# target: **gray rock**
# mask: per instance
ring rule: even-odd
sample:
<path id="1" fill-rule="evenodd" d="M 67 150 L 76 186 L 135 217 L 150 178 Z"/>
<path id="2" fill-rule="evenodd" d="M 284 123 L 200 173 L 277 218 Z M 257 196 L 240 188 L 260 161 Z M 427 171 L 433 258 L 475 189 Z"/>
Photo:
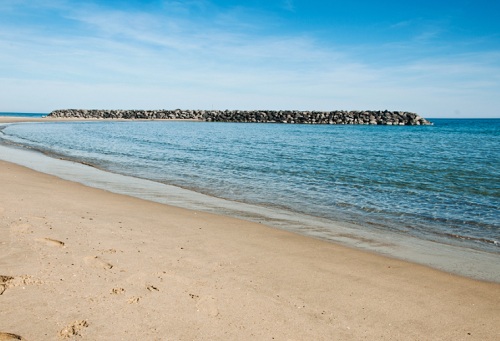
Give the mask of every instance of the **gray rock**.
<path id="1" fill-rule="evenodd" d="M 386 110 L 382 111 L 345 111 L 341 110 L 325 112 L 313 111 L 295 111 L 285 110 L 281 111 L 265 110 L 248 111 L 238 110 L 213 110 L 209 111 L 203 110 L 183 110 L 179 109 L 171 110 L 117 110 L 73 109 L 64 109 L 51 112 L 48 117 L 75 118 L 89 118 L 98 119 L 102 118 L 117 119 L 193 119 L 210 122 L 250 122 L 257 123 L 276 122 L 294 124 L 359 124 L 382 125 L 431 125 L 432 123 L 417 114 L 413 113 L 398 111 L 391 112 Z"/>

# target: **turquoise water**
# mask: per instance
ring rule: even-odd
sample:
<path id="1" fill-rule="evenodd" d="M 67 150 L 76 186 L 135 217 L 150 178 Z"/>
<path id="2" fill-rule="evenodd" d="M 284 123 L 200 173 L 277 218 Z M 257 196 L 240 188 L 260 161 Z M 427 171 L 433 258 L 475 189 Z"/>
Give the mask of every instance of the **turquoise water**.
<path id="1" fill-rule="evenodd" d="M 40 151 L 93 165 L 104 170 L 152 180 L 231 200 L 303 213 L 315 217 L 356 224 L 361 229 L 385 230 L 425 239 L 498 253 L 500 249 L 500 119 L 460 120 L 436 119 L 433 126 L 417 127 L 302 125 L 155 121 L 115 122 L 106 121 L 84 122 L 55 122 L 12 124 L 3 129 L 1 137 Z"/>
<path id="2" fill-rule="evenodd" d="M 41 118 L 49 114 L 44 113 L 29 113 L 11 112 L 0 112 L 0 117 L 17 117 L 36 118 Z"/>

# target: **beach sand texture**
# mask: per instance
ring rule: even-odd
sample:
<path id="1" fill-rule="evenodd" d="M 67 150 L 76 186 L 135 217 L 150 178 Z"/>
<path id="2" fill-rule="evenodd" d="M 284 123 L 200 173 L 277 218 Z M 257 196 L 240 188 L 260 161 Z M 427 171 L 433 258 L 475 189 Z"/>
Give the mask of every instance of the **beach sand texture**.
<path id="1" fill-rule="evenodd" d="M 172 207 L 87 187 L 12 164 L 0 161 L 0 340 L 140 340 L 500 340 L 500 284 L 482 282 L 449 274 L 407 262 L 396 260 L 236 219 Z"/>

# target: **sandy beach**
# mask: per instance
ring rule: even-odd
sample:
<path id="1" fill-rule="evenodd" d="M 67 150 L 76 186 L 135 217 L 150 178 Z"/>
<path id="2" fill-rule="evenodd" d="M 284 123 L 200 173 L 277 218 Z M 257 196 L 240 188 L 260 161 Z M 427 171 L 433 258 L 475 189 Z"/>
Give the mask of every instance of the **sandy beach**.
<path id="1" fill-rule="evenodd" d="M 0 340 L 53 340 L 64 339 L 89 340 L 500 340 L 500 285 L 457 276 L 422 266 L 271 228 L 261 224 L 173 207 L 83 186 L 0 160 Z M 1 118 L 2 122 L 17 120 Z"/>

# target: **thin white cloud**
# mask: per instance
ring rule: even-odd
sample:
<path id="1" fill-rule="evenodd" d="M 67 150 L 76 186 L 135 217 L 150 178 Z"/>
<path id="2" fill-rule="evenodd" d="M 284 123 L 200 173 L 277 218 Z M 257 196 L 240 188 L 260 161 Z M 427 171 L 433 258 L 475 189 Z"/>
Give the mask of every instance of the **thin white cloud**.
<path id="1" fill-rule="evenodd" d="M 405 20 L 396 23 L 389 26 L 390 29 L 399 29 L 411 26 L 414 22 L 414 20 Z"/>
<path id="2" fill-rule="evenodd" d="M 453 115 L 456 110 L 473 115 L 480 111 L 482 116 L 498 116 L 495 92 L 500 93 L 500 55 L 495 52 L 464 54 L 442 57 L 412 58 L 403 62 L 394 58 L 398 63 L 377 62 L 376 58 L 362 58 L 356 45 L 339 47 L 308 34 L 295 35 L 273 34 L 249 20 L 248 13 L 242 15 L 242 24 L 236 25 L 221 19 L 228 16 L 236 23 L 241 9 L 231 9 L 227 12 L 219 11 L 203 0 L 189 4 L 168 1 L 159 13 L 122 11 L 88 6 L 65 8 L 60 12 L 62 19 L 71 21 L 71 32 L 48 33 L 29 26 L 0 31 L 0 78 L 0 101 L 6 110 L 46 111 L 67 107 L 113 108 L 174 108 L 263 109 L 386 109 L 415 111 L 431 117 Z M 411 53 L 411 42 L 401 46 L 383 47 L 386 54 Z M 196 12 L 210 10 L 214 17 L 202 20 Z M 370 46 L 366 51 L 380 47 Z"/>

